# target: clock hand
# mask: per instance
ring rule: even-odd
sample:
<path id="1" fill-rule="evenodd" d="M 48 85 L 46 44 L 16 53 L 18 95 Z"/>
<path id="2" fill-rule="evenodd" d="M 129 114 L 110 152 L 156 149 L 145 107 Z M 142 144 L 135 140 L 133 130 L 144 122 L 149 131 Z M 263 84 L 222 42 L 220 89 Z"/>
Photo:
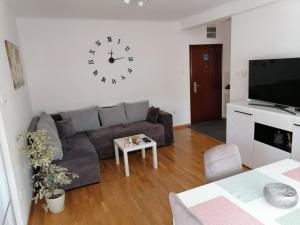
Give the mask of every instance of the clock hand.
<path id="1" fill-rule="evenodd" d="M 114 54 L 112 50 L 111 51 L 111 52 L 107 53 L 111 55 L 111 56 L 108 61 L 112 64 L 114 63 L 115 59 L 113 58 L 113 54 Z"/>
<path id="2" fill-rule="evenodd" d="M 119 60 L 124 58 L 126 57 L 122 57 L 118 58 L 114 58 L 114 60 Z"/>
<path id="3" fill-rule="evenodd" d="M 113 58 L 113 54 L 114 54 L 112 50 L 110 51 L 112 52 L 107 53 L 111 55 L 111 58 Z"/>

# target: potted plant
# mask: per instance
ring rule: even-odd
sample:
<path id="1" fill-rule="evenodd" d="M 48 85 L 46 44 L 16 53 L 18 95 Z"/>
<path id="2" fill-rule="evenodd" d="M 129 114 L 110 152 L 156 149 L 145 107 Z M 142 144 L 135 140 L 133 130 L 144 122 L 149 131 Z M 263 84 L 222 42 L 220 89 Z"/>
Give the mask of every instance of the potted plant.
<path id="1" fill-rule="evenodd" d="M 61 187 L 66 184 L 70 184 L 74 178 L 78 178 L 77 174 L 69 172 L 67 169 L 52 163 L 53 159 L 54 152 L 58 150 L 50 139 L 46 131 L 42 130 L 38 130 L 34 132 L 25 132 L 19 136 L 18 140 L 23 139 L 28 140 L 28 144 L 23 150 L 26 156 L 28 156 L 30 165 L 33 169 L 33 174 L 32 178 L 33 184 L 33 189 L 34 195 L 33 200 L 36 204 L 39 200 L 46 199 L 46 204 L 41 205 L 47 213 L 48 209 L 53 213 L 58 213 L 64 210 L 65 192 Z"/>

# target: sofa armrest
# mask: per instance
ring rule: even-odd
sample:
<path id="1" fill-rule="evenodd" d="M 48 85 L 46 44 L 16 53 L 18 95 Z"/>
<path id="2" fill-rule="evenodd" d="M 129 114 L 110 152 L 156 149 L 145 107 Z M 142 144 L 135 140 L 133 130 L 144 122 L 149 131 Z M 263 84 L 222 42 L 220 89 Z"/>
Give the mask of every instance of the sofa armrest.
<path id="1" fill-rule="evenodd" d="M 160 111 L 159 114 L 158 123 L 162 124 L 164 126 L 165 132 L 165 144 L 168 145 L 172 144 L 174 142 L 173 131 L 173 121 L 172 114 L 168 113 L 164 111 Z"/>

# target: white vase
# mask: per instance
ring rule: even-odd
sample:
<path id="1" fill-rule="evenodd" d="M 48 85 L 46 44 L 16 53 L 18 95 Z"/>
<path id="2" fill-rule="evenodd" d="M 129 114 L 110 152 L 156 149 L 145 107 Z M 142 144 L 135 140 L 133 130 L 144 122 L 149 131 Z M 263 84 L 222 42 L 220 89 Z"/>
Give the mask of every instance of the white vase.
<path id="1" fill-rule="evenodd" d="M 56 214 L 62 212 L 64 210 L 65 196 L 65 191 L 61 189 L 58 189 L 54 191 L 55 195 L 59 194 L 60 196 L 57 198 L 52 199 L 50 198 L 46 198 L 46 201 L 50 212 Z"/>

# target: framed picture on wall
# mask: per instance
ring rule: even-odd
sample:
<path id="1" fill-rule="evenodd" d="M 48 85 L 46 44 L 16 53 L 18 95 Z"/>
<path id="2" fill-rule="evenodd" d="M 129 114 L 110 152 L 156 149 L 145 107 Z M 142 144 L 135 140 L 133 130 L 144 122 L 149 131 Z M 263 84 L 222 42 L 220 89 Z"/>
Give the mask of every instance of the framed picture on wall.
<path id="1" fill-rule="evenodd" d="M 22 65 L 20 56 L 19 49 L 17 46 L 10 42 L 6 40 L 5 41 L 6 49 L 10 67 L 14 88 L 17 89 L 25 84 L 24 76 L 23 75 Z"/>

